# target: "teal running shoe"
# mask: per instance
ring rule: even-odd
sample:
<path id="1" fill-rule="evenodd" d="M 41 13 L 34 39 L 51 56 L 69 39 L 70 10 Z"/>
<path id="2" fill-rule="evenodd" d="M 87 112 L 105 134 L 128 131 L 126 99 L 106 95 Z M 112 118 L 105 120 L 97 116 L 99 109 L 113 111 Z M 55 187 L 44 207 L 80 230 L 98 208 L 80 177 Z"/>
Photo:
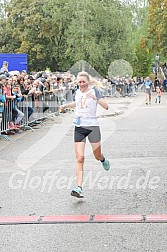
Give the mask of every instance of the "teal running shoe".
<path id="1" fill-rule="evenodd" d="M 78 185 L 77 187 L 72 190 L 71 192 L 71 196 L 73 196 L 79 198 L 84 198 L 83 191 Z"/>
<path id="2" fill-rule="evenodd" d="M 110 163 L 106 158 L 102 163 L 104 170 L 108 171 L 110 168 Z"/>

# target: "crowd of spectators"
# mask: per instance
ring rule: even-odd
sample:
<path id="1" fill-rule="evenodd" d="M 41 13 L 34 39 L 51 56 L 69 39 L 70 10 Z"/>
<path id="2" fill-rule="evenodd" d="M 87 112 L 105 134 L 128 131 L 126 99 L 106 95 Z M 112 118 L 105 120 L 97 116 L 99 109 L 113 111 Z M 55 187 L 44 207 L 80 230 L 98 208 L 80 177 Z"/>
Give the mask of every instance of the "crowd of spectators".
<path id="1" fill-rule="evenodd" d="M 42 72 L 34 73 L 29 75 L 23 70 L 20 74 L 17 70 L 11 73 L 6 74 L 4 73 L 0 75 L 0 81 L 1 109 L 2 118 L 1 125 L 1 132 L 3 132 L 7 129 L 10 134 L 11 130 L 15 130 L 19 128 L 23 124 L 23 120 L 25 116 L 28 121 L 33 113 L 35 108 L 39 108 L 41 113 L 45 113 L 49 108 L 48 101 L 52 99 L 52 108 L 60 105 L 67 100 L 65 100 L 66 95 L 65 91 L 70 90 L 72 94 L 77 87 L 74 78 L 74 76 L 68 73 L 61 74 L 55 73 L 47 74 Z M 24 100 L 28 101 L 26 116 L 23 110 L 22 105 Z M 1 99 L 3 95 L 3 100 Z M 54 97 L 54 99 L 51 98 Z"/>

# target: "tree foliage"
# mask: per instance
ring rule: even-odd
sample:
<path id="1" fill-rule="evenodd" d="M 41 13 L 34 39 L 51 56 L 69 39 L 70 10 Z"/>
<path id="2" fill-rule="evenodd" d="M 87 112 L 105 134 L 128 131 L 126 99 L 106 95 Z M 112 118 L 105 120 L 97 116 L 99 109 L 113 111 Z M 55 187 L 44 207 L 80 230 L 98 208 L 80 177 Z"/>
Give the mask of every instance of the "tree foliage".
<path id="1" fill-rule="evenodd" d="M 33 69 L 49 67 L 53 70 L 65 70 L 77 61 L 81 60 L 85 60 L 92 64 L 102 72 L 105 72 L 112 59 L 116 57 L 124 57 L 127 51 L 127 47 L 126 43 L 128 35 L 127 28 L 123 22 L 121 22 L 124 12 L 122 7 L 119 1 L 106 1 L 100 2 L 96 0 L 78 0 L 77 2 L 73 0 L 62 1 L 58 0 L 46 0 L 43 2 L 40 0 L 11 0 L 7 7 L 8 17 L 5 21 L 5 26 L 1 32 L 5 34 L 4 39 L 1 43 L 0 47 L 2 52 L 28 53 L 30 61 L 30 69 Z"/>
<path id="2" fill-rule="evenodd" d="M 137 0 L 127 4 L 127 1 L 113 0 L 103 0 L 99 1 L 95 0 L 43 0 L 11 0 L 5 3 L 3 9 L 7 18 L 3 16 L 0 20 L 0 35 L 2 39 L 0 41 L 0 52 L 17 53 L 28 53 L 29 57 L 29 70 L 41 70 L 48 67 L 53 71 L 66 71 L 78 61 L 85 60 L 90 64 L 99 72 L 103 75 L 106 75 L 109 66 L 111 62 L 117 59 L 124 59 L 131 62 L 135 73 L 136 65 L 140 64 L 141 54 L 145 55 L 145 48 L 143 49 L 141 45 L 141 39 L 146 36 L 148 27 L 146 23 L 147 9 L 146 0 Z M 140 75 L 149 69 L 141 69 Z M 149 55 L 146 55 L 146 61 L 149 62 Z"/>
<path id="3" fill-rule="evenodd" d="M 149 37 L 148 37 L 151 42 L 152 42 L 151 45 L 152 50 L 156 53 L 159 52 L 163 57 L 167 57 L 167 38 L 166 34 L 167 26 L 167 1 L 165 0 L 148 0 L 149 4 Z"/>

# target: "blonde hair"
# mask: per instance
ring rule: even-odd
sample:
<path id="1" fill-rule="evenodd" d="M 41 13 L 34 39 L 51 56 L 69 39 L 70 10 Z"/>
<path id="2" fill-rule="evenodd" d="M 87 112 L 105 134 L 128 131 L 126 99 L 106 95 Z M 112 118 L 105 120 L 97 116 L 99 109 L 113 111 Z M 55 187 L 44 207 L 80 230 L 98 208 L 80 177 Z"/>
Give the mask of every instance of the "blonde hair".
<path id="1" fill-rule="evenodd" d="M 98 88 L 102 87 L 102 83 L 94 78 L 91 77 L 87 72 L 83 71 L 81 72 L 79 72 L 77 76 L 78 78 L 79 76 L 86 77 L 88 80 L 90 85 L 95 86 L 97 88 Z"/>
<path id="2" fill-rule="evenodd" d="M 87 72 L 81 71 L 83 72 L 79 72 L 77 76 L 78 77 L 83 76 L 81 77 L 86 77 L 90 83 L 90 76 Z"/>
<path id="3" fill-rule="evenodd" d="M 92 85 L 99 89 L 102 87 L 102 83 L 99 81 L 93 78 L 91 78 L 90 83 L 90 85 Z"/>

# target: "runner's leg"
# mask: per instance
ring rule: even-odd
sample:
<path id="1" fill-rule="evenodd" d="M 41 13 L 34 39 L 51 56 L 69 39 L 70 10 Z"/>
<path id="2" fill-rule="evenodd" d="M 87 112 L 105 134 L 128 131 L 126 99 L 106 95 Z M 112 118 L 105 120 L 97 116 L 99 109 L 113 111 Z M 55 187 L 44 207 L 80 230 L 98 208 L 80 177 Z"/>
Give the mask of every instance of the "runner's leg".
<path id="1" fill-rule="evenodd" d="M 84 156 L 85 146 L 85 142 L 75 142 L 75 147 L 76 163 L 76 178 L 77 186 L 83 187 L 82 186 L 83 180 L 83 176 L 84 160 Z"/>

